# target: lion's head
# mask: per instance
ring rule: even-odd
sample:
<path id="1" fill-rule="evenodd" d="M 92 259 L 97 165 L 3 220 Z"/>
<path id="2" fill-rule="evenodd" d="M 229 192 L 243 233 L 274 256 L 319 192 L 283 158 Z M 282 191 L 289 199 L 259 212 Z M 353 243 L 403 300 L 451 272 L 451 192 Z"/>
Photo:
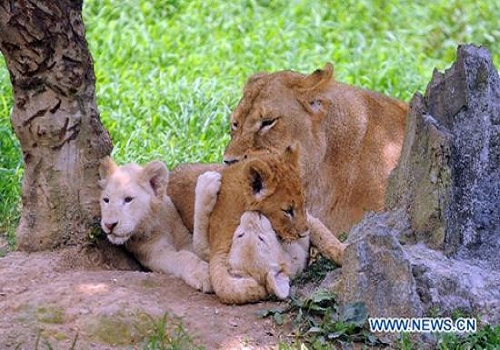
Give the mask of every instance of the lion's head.
<path id="1" fill-rule="evenodd" d="M 231 139 L 224 153 L 224 162 L 229 163 L 241 160 L 251 150 L 255 150 L 273 148 L 282 151 L 293 142 L 298 141 L 307 153 L 311 150 L 316 149 L 323 152 L 322 147 L 324 143 L 325 136 L 321 134 L 320 125 L 329 108 L 329 101 L 323 95 L 322 88 L 332 80 L 333 68 L 332 64 L 327 64 L 325 69 L 316 71 L 310 75 L 306 75 L 291 71 L 282 71 L 274 73 L 259 73 L 250 77 L 244 89 L 242 98 L 230 117 Z"/>
<path id="2" fill-rule="evenodd" d="M 282 299 L 288 298 L 290 288 L 289 284 L 290 280 L 291 259 L 284 250 L 279 241 L 268 219 L 260 213 L 248 211 L 244 213 L 241 217 L 239 225 L 234 234 L 230 252 L 228 258 L 230 268 L 233 275 L 245 276 L 249 276 L 253 278 L 266 288 L 270 292 Z"/>
<path id="3" fill-rule="evenodd" d="M 283 152 L 277 154 L 273 152 L 256 154 L 244 161 L 242 165 L 246 182 L 243 186 L 243 193 L 246 200 L 246 210 L 258 211 L 268 218 L 277 234 L 285 241 L 290 242 L 308 234 L 307 220 L 305 208 L 305 194 L 299 177 L 298 164 L 299 151 L 298 146 L 294 145 L 286 148 Z"/>
<path id="4" fill-rule="evenodd" d="M 120 167 L 109 157 L 105 157 L 101 162 L 99 169 L 101 192 L 100 206 L 101 210 L 101 226 L 110 242 L 114 244 L 125 244 L 135 232 L 143 229 L 147 218 L 155 219 L 151 213 L 161 202 L 165 194 L 165 190 L 168 179 L 168 171 L 164 163 L 157 161 L 151 162 L 142 167 L 136 164 L 128 164 Z M 147 225 L 152 225 L 148 221 Z"/>

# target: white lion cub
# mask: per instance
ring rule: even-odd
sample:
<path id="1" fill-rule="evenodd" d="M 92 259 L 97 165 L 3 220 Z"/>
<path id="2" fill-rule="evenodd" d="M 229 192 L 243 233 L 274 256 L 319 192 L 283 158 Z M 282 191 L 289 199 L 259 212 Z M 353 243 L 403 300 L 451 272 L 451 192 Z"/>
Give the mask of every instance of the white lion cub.
<path id="1" fill-rule="evenodd" d="M 143 167 L 135 164 L 130 164 L 119 166 L 109 157 L 105 157 L 101 162 L 99 169 L 101 191 L 101 226 L 110 242 L 119 245 L 123 244 L 138 260 L 142 265 L 154 271 L 169 273 L 181 278 L 190 286 L 204 292 L 211 292 L 208 263 L 204 261 L 192 252 L 192 236 L 183 223 L 175 207 L 166 193 L 166 188 L 168 181 L 168 171 L 164 163 L 157 161 L 150 162 Z M 200 217 L 204 214 L 201 208 Z"/>
<path id="2" fill-rule="evenodd" d="M 262 214 L 252 211 L 247 211 L 240 217 L 240 224 L 234 233 L 231 248 L 228 259 L 231 274 L 238 277 L 252 278 L 265 287 L 268 293 L 276 295 L 279 299 L 286 299 L 290 292 L 290 279 L 302 271 L 307 263 L 309 244 L 309 238 L 305 237 L 290 244 L 281 244 L 269 220 Z M 216 172 L 209 171 L 199 176 L 196 187 L 194 223 L 193 244 L 196 253 L 206 259 L 209 254 L 210 249 L 207 237 L 209 217 L 207 213 L 213 209 L 217 199 L 217 193 L 220 187 L 221 175 Z"/>

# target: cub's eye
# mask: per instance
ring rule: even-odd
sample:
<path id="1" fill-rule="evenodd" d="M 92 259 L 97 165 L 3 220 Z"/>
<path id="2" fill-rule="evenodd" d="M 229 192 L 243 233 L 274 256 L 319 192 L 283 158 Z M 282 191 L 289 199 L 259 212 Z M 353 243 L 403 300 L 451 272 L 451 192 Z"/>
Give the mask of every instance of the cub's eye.
<path id="1" fill-rule="evenodd" d="M 104 203 L 109 203 L 109 198 L 108 197 L 104 197 L 103 200 Z"/>
<path id="2" fill-rule="evenodd" d="M 265 243 L 265 241 L 263 237 L 264 236 L 258 235 L 258 238 L 260 241 Z"/>
<path id="3" fill-rule="evenodd" d="M 238 124 L 237 122 L 233 122 L 231 125 L 231 131 L 233 131 L 237 129 L 238 128 Z"/>
<path id="4" fill-rule="evenodd" d="M 282 210 L 285 214 L 286 215 L 291 218 L 295 217 L 294 216 L 294 211 L 293 207 L 290 207 L 286 209 L 282 209 Z"/>
<path id="5" fill-rule="evenodd" d="M 238 233 L 237 238 L 241 238 L 246 234 L 243 232 L 239 234 Z"/>
<path id="6" fill-rule="evenodd" d="M 132 197 L 125 197 L 124 201 L 125 203 L 129 203 L 133 201 L 134 198 Z"/>

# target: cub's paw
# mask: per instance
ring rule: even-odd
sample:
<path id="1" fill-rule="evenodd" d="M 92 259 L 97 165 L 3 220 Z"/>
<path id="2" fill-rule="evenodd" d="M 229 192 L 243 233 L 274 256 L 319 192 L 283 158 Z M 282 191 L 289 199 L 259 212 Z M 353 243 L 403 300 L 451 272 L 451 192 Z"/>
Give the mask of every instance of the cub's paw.
<path id="1" fill-rule="evenodd" d="M 203 261 L 199 261 L 187 274 L 184 279 L 187 284 L 196 289 L 205 293 L 212 293 L 213 291 L 210 281 L 209 270 L 209 266 L 207 262 Z"/>
<path id="2" fill-rule="evenodd" d="M 196 197 L 201 199 L 204 206 L 211 208 L 215 205 L 217 199 L 217 195 L 220 189 L 222 177 L 220 173 L 212 171 L 208 171 L 199 176 L 197 181 L 196 188 Z"/>

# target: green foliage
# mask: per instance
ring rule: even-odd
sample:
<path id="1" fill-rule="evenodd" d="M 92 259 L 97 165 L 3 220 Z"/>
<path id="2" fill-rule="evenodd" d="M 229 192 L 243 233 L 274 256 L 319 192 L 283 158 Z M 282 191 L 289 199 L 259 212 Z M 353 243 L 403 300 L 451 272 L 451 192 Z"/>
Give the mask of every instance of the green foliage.
<path id="1" fill-rule="evenodd" d="M 291 282 L 295 285 L 300 286 L 310 282 L 318 282 L 324 279 L 327 274 L 332 271 L 338 268 L 337 264 L 331 260 L 326 258 L 319 254 L 316 259 L 296 278 Z"/>
<path id="2" fill-rule="evenodd" d="M 494 350 L 500 348 L 500 325 L 495 326 L 486 325 L 478 329 L 477 333 L 471 333 L 463 335 L 453 333 L 443 334 L 438 337 L 437 349 L 442 350 Z"/>
<path id="3" fill-rule="evenodd" d="M 151 325 L 147 331 L 142 350 L 182 350 L 186 349 L 201 350 L 204 348 L 194 344 L 192 338 L 187 333 L 184 328 L 183 323 L 170 317 L 166 312 L 163 317 L 157 320 L 151 319 Z"/>
<path id="4" fill-rule="evenodd" d="M 271 317 L 278 325 L 291 324 L 297 344 L 305 347 L 309 346 L 311 350 L 320 349 L 333 349 L 340 344 L 348 344 L 354 342 L 360 342 L 370 346 L 382 344 L 380 340 L 368 331 L 366 327 L 368 315 L 364 303 L 357 303 L 339 306 L 335 299 L 335 295 L 328 291 L 320 290 L 313 293 L 308 297 L 299 299 L 292 297 L 287 306 L 283 308 L 264 309 L 258 315 L 262 317 Z M 287 344 L 282 344 L 279 349 L 287 349 Z"/>
<path id="5" fill-rule="evenodd" d="M 193 340 L 184 328 L 182 321 L 172 317 L 166 312 L 162 317 L 156 318 L 146 314 L 141 314 L 134 324 L 135 330 L 130 329 L 130 327 L 118 319 L 114 321 L 110 318 L 105 318 L 101 319 L 103 328 L 99 330 L 98 340 L 102 343 L 128 345 L 134 344 L 136 338 L 142 339 L 134 349 L 151 350 L 203 350 L 204 348 L 195 344 Z M 27 347 L 36 350 L 48 350 L 55 349 L 49 337 L 55 337 L 53 332 L 47 332 L 40 330 L 33 345 Z M 80 348 L 77 344 L 79 335 L 77 333 L 73 339 L 69 350 Z M 15 349 L 24 349 L 24 343 L 18 343 Z M 42 309 L 36 311 L 46 314 L 48 310 Z M 56 323 L 52 319 L 42 322 Z"/>

